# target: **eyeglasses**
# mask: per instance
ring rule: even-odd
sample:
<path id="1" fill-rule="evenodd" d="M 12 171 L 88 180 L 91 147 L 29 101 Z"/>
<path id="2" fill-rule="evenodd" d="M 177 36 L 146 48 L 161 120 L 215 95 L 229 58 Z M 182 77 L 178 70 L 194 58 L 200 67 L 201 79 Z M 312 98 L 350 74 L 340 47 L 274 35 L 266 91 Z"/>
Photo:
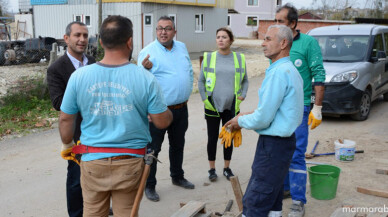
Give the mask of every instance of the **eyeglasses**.
<path id="1" fill-rule="evenodd" d="M 156 31 L 161 32 L 164 30 L 167 32 L 170 32 L 174 29 L 170 26 L 164 27 L 164 28 L 160 26 L 159 25 L 156 29 Z"/>

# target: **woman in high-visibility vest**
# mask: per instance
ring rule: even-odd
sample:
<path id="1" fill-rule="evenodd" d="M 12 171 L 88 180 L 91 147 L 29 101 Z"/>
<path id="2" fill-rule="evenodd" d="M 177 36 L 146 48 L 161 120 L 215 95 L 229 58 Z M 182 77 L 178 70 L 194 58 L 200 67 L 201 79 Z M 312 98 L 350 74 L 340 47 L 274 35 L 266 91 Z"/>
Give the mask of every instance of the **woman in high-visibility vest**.
<path id="1" fill-rule="evenodd" d="M 207 133 L 208 137 L 207 150 L 210 169 L 208 172 L 210 181 L 215 181 L 217 177 L 215 166 L 217 143 L 221 120 L 223 125 L 240 112 L 239 105 L 245 99 L 248 87 L 248 82 L 246 70 L 245 57 L 242 53 L 231 52 L 231 46 L 234 40 L 233 32 L 228 28 L 219 28 L 216 32 L 216 41 L 218 50 L 213 52 L 205 52 L 201 67 L 201 71 L 198 82 L 198 88 L 202 99 L 205 105 L 205 117 L 207 124 Z M 228 180 L 233 174 L 229 166 L 232 155 L 233 145 L 227 147 L 223 146 L 224 160 L 224 165 L 223 174 Z"/>

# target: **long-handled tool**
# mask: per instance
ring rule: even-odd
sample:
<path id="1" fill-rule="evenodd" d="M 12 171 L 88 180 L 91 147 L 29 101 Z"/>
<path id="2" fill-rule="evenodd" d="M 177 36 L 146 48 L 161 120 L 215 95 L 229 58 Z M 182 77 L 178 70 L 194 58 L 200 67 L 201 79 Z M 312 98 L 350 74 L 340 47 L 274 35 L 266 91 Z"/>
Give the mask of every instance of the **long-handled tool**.
<path id="1" fill-rule="evenodd" d="M 308 155 L 306 154 L 305 158 L 307 159 L 311 159 L 315 157 L 322 156 L 331 155 L 335 155 L 335 152 L 331 152 L 327 153 L 313 154 L 312 155 L 310 154 Z M 356 150 L 355 153 L 364 153 L 364 150 Z"/>
<path id="2" fill-rule="evenodd" d="M 309 159 L 313 158 L 317 145 L 318 147 L 319 141 L 320 140 L 317 140 L 311 152 L 310 153 L 306 153 L 305 156 L 305 158 Z"/>
<path id="3" fill-rule="evenodd" d="M 152 153 L 146 154 L 144 158 L 145 162 L 145 166 L 143 172 L 140 183 L 135 199 L 132 209 L 130 217 L 134 217 L 137 216 L 141 200 L 142 200 L 143 195 L 145 187 L 146 181 L 150 172 L 150 168 L 152 164 L 154 159 L 156 159 L 157 160 L 155 156 L 153 155 L 153 151 Z"/>
<path id="4" fill-rule="evenodd" d="M 225 209 L 223 213 L 216 212 L 215 215 L 219 216 L 223 216 L 225 213 L 230 211 L 233 203 L 233 200 L 229 200 Z"/>

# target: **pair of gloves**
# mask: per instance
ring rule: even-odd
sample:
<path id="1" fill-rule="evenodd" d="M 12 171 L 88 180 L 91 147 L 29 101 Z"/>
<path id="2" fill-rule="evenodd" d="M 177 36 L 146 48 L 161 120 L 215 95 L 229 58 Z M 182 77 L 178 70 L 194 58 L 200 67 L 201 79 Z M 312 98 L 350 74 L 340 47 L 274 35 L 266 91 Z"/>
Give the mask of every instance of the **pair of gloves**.
<path id="1" fill-rule="evenodd" d="M 242 138 L 241 129 L 231 132 L 228 128 L 225 128 L 225 126 L 223 126 L 219 135 L 219 138 L 223 140 L 221 140 L 221 144 L 223 144 L 225 148 L 227 148 L 231 146 L 232 140 L 234 141 L 234 147 L 239 147 L 242 143 Z"/>
<path id="2" fill-rule="evenodd" d="M 75 154 L 72 151 L 72 149 L 75 144 L 71 143 L 67 143 L 69 144 L 63 144 L 61 150 L 61 157 L 66 160 L 71 160 L 75 162 L 79 165 L 80 165 L 80 163 L 78 159 L 77 159 Z"/>

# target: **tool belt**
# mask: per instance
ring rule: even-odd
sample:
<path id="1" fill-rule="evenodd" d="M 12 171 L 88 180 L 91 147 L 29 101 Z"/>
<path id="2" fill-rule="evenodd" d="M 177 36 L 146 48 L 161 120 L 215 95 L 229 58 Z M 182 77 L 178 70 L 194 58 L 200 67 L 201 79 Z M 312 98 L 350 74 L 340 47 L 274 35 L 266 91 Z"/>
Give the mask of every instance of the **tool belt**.
<path id="1" fill-rule="evenodd" d="M 118 148 L 98 147 L 88 146 L 81 144 L 73 146 L 72 151 L 75 154 L 94 153 L 123 153 L 130 154 L 145 155 L 146 153 L 146 148 L 137 149 L 123 148 Z"/>
<path id="2" fill-rule="evenodd" d="M 168 106 L 169 109 L 179 109 L 185 106 L 186 106 L 188 101 L 186 101 L 184 102 L 179 104 L 173 105 Z"/>

